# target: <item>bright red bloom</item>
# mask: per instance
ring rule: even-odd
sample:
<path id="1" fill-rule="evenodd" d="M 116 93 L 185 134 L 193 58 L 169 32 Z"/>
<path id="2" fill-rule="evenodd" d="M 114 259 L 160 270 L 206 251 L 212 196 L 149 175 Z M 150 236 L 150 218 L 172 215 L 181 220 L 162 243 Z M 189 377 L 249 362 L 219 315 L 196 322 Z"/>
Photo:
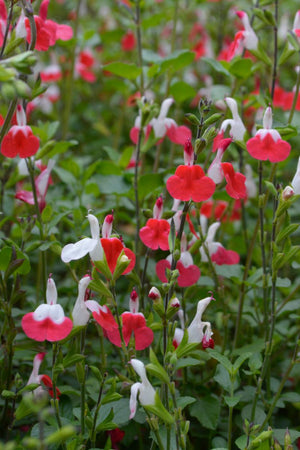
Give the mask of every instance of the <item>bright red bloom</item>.
<path id="1" fill-rule="evenodd" d="M 227 182 L 226 189 L 227 193 L 233 198 L 237 199 L 241 199 L 246 198 L 247 195 L 245 181 L 246 183 L 246 176 L 238 172 L 235 172 L 233 167 L 231 163 L 221 163 L 222 169 L 224 173 L 225 178 Z"/>
<path id="2" fill-rule="evenodd" d="M 65 41 L 71 39 L 73 35 L 73 31 L 71 27 L 67 25 L 59 24 L 51 20 L 47 20 L 47 14 L 49 2 L 51 0 L 43 0 L 40 7 L 39 16 L 34 16 L 37 34 L 37 38 L 36 42 L 35 49 L 39 51 L 45 51 L 49 49 L 49 47 L 55 45 L 56 41 L 60 39 Z M 25 20 L 25 24 L 27 35 L 27 42 L 30 43 L 31 41 L 31 31 L 29 19 L 26 16 Z"/>
<path id="3" fill-rule="evenodd" d="M 135 47 L 136 45 L 136 41 L 134 33 L 131 31 L 129 31 L 122 37 L 121 42 L 122 50 L 125 51 L 132 51 Z"/>
<path id="4" fill-rule="evenodd" d="M 234 207 L 229 218 L 225 211 L 228 206 L 228 202 L 219 200 L 215 201 L 216 202 L 210 201 L 205 202 L 201 205 L 200 214 L 212 219 L 215 221 L 221 219 L 222 222 L 229 220 L 230 221 L 239 220 L 241 216 L 240 212 L 241 206 L 240 201 L 238 200 L 234 202 Z"/>
<path id="5" fill-rule="evenodd" d="M 271 162 L 279 162 L 285 160 L 289 155 L 291 148 L 290 144 L 285 141 L 281 139 L 274 140 L 274 138 L 270 132 L 264 135 L 264 137 L 258 134 L 247 142 L 247 149 L 251 156 L 256 159 L 264 161 L 268 160 Z"/>
<path id="6" fill-rule="evenodd" d="M 147 325 L 145 318 L 142 313 L 137 313 L 125 312 L 121 315 L 122 319 L 122 332 L 123 336 L 126 346 L 128 345 L 133 332 L 135 339 L 135 346 L 136 350 L 143 350 L 151 345 L 154 337 L 153 332 Z M 118 330 L 106 331 L 106 335 L 109 340 L 116 346 L 121 347 L 121 338 Z"/>
<path id="7" fill-rule="evenodd" d="M 285 160 L 289 156 L 291 148 L 290 144 L 283 140 L 277 130 L 272 129 L 272 110 L 269 106 L 264 114 L 263 123 L 263 128 L 259 130 L 254 137 L 247 141 L 247 149 L 251 156 L 256 159 L 264 161 L 268 160 L 275 163 Z"/>
<path id="8" fill-rule="evenodd" d="M 201 274 L 200 270 L 197 266 L 193 264 L 186 266 L 179 260 L 176 265 L 176 269 L 180 272 L 177 280 L 178 286 L 183 287 L 192 286 L 190 285 L 196 284 Z M 159 279 L 164 283 L 168 282 L 166 275 L 166 269 L 171 269 L 171 265 L 167 258 L 159 261 L 156 265 L 156 273 Z"/>
<path id="9" fill-rule="evenodd" d="M 91 311 L 94 318 L 99 325 L 106 331 L 110 331 L 114 330 L 115 333 L 118 326 L 118 325 L 114 317 L 109 308 L 105 305 L 101 305 L 95 301 L 93 300 L 87 300 L 85 303 L 86 307 Z"/>
<path id="10" fill-rule="evenodd" d="M 210 178 L 206 176 L 202 168 L 198 165 L 190 166 L 180 165 L 176 170 L 174 175 L 167 180 L 167 190 L 173 198 L 185 201 L 192 200 L 196 202 L 199 202 L 207 200 L 212 196 L 215 190 L 215 183 Z"/>
<path id="11" fill-rule="evenodd" d="M 238 253 L 232 250 L 227 250 L 221 245 L 217 247 L 217 251 L 215 253 L 211 254 L 211 258 L 212 262 L 214 262 L 218 265 L 231 265 L 238 264 L 240 260 L 240 257 Z"/>
<path id="12" fill-rule="evenodd" d="M 122 251 L 125 252 L 124 253 L 130 261 L 130 263 L 126 269 L 124 270 L 123 275 L 129 273 L 134 268 L 136 257 L 132 250 L 128 248 L 124 247 L 124 246 L 120 239 L 116 238 L 101 238 L 101 244 L 103 248 L 105 255 L 107 263 L 112 274 L 114 273 L 116 267 L 117 261 Z"/>
<path id="13" fill-rule="evenodd" d="M 169 250 L 169 245 L 168 238 L 170 230 L 170 225 L 168 221 L 164 219 L 149 219 L 144 227 L 140 229 L 139 236 L 142 241 L 145 245 L 153 250 L 157 250 L 159 247 L 163 250 Z"/>
<path id="14" fill-rule="evenodd" d="M 111 444 L 113 449 L 118 449 L 118 447 L 116 444 L 120 442 L 123 438 L 126 432 L 118 428 L 115 428 L 115 429 L 107 431 L 107 434 L 110 436 L 111 440 Z"/>
<path id="15" fill-rule="evenodd" d="M 54 398 L 53 385 L 51 378 L 47 375 L 46 376 L 45 374 L 40 376 L 40 382 L 42 382 L 49 394 L 52 398 Z M 57 387 L 56 390 L 56 397 L 58 400 L 61 394 L 60 390 Z"/>

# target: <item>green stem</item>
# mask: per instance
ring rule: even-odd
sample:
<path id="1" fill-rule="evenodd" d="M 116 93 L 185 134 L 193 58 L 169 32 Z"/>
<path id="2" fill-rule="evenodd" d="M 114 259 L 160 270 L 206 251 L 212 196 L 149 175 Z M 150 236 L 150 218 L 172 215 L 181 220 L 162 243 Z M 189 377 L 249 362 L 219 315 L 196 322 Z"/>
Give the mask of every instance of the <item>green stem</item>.
<path id="1" fill-rule="evenodd" d="M 57 374 L 55 373 L 55 369 L 56 361 L 58 350 L 58 346 L 57 342 L 54 342 L 52 348 L 53 355 L 52 360 L 52 380 L 53 398 L 53 402 L 55 414 L 56 419 L 58 427 L 60 430 L 62 427 L 62 423 L 60 418 L 59 407 L 57 396 L 56 388 Z M 66 450 L 66 444 L 63 444 L 63 445 Z"/>
<path id="2" fill-rule="evenodd" d="M 300 85 L 300 70 L 298 70 L 297 73 L 297 77 L 296 86 L 294 94 L 292 106 L 289 116 L 288 120 L 288 124 L 289 126 L 292 122 L 298 98 Z M 300 51 L 299 53 L 299 58 L 300 56 Z"/>
<path id="3" fill-rule="evenodd" d="M 84 376 L 83 381 L 81 384 L 81 431 L 80 433 L 82 437 L 82 439 L 85 433 L 85 395 L 86 391 L 85 386 L 88 367 L 89 366 L 85 365 Z"/>
<path id="4" fill-rule="evenodd" d="M 138 189 L 139 171 L 139 167 L 141 148 L 141 144 L 143 129 L 143 115 L 141 110 L 141 125 L 139 130 L 138 139 L 136 147 L 136 157 L 134 171 L 134 184 L 135 206 L 136 229 L 135 234 L 135 243 L 136 265 L 136 270 L 139 276 L 140 268 L 140 254 L 139 247 L 140 239 L 139 241 L 140 221 L 140 211 L 139 194 Z"/>
<path id="5" fill-rule="evenodd" d="M 76 55 L 76 51 L 77 39 L 80 18 L 80 12 L 81 0 L 78 0 L 77 3 L 74 27 L 73 28 L 73 32 L 74 46 L 71 53 L 71 62 L 69 74 L 66 78 L 66 84 L 64 98 L 64 107 L 62 119 L 62 140 L 66 139 L 69 127 L 69 122 L 71 113 L 73 96 L 74 84 L 74 76 Z"/>
<path id="6" fill-rule="evenodd" d="M 107 374 L 108 373 L 105 373 L 101 382 L 100 387 L 99 393 L 97 401 L 96 408 L 94 415 L 92 428 L 91 435 L 91 439 L 92 447 L 95 448 L 96 446 L 96 424 L 98 416 L 101 406 L 101 399 L 106 378 Z"/>
<path id="7" fill-rule="evenodd" d="M 151 249 L 148 247 L 145 255 L 145 259 L 143 271 L 141 279 L 141 292 L 140 299 L 141 309 L 144 314 L 144 303 L 145 289 L 145 285 L 146 275 L 149 259 L 151 253 Z"/>
<path id="8" fill-rule="evenodd" d="M 274 13 L 275 24 L 273 29 L 274 31 L 274 57 L 273 68 L 272 79 L 271 96 L 272 100 L 273 100 L 277 75 L 277 69 L 278 49 L 278 30 L 277 26 L 278 22 L 278 0 L 275 0 L 275 15 Z"/>
<path id="9" fill-rule="evenodd" d="M 0 55 L 0 59 L 2 59 L 6 45 L 8 36 L 9 30 L 11 26 L 12 19 L 13 13 L 14 2 L 15 1 L 11 0 L 10 5 L 9 14 L 7 20 L 6 27 L 4 35 L 3 42 L 1 49 Z"/>
<path id="10" fill-rule="evenodd" d="M 34 204 L 37 217 L 39 223 L 39 227 L 40 238 L 43 242 L 45 238 L 44 233 L 44 227 L 39 207 L 38 199 L 34 176 L 34 166 L 30 158 L 26 158 L 26 163 L 28 170 L 32 189 L 34 200 Z M 43 295 L 45 295 L 47 284 L 47 269 L 46 252 L 42 250 L 41 255 L 41 265 L 42 275 L 43 291 Z"/>
<path id="11" fill-rule="evenodd" d="M 142 47 L 141 26 L 141 17 L 140 4 L 140 0 L 136 0 L 136 15 L 135 19 L 136 31 L 137 44 L 138 58 L 138 67 L 141 68 L 140 83 L 141 94 L 143 97 L 144 93 L 144 81 L 143 68 L 142 51 Z"/>
<path id="12" fill-rule="evenodd" d="M 291 372 L 293 368 L 297 362 L 297 356 L 299 345 L 298 341 L 299 337 L 299 335 L 296 340 L 296 344 L 293 357 L 288 368 L 287 369 L 282 379 L 278 388 L 275 396 L 271 405 L 264 421 L 261 426 L 259 431 L 262 431 L 270 419 L 279 399 L 286 382 L 288 379 Z"/>

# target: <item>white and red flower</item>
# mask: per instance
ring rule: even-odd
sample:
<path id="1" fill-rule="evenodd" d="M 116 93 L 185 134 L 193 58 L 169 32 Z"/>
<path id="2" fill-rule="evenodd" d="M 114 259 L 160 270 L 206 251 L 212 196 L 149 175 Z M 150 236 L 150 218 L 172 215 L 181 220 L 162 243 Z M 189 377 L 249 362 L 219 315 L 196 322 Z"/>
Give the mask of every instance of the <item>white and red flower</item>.
<path id="1" fill-rule="evenodd" d="M 57 292 L 54 280 L 49 276 L 47 285 L 46 298 L 47 303 L 38 306 L 34 312 L 25 314 L 22 320 L 22 327 L 25 334 L 30 338 L 39 342 L 46 340 L 53 342 L 59 341 L 67 337 L 71 332 L 73 325 L 72 321 L 69 318 L 65 317 L 64 311 L 61 305 L 57 304 Z"/>

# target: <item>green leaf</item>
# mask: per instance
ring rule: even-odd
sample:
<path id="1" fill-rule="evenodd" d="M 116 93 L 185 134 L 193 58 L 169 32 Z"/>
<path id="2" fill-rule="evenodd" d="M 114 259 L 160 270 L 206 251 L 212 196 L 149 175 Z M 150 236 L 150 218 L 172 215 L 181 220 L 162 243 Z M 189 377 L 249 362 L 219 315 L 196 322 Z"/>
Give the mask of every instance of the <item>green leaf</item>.
<path id="1" fill-rule="evenodd" d="M 166 71 L 170 72 L 168 73 L 173 73 L 187 66 L 193 62 L 195 57 L 195 53 L 191 51 L 187 50 L 177 50 L 167 57 L 165 58 L 161 64 L 161 67 L 160 72 L 163 73 Z"/>
<path id="2" fill-rule="evenodd" d="M 286 432 L 286 429 L 273 429 L 273 434 L 275 438 L 279 441 L 280 445 L 284 445 L 284 436 Z M 296 439 L 300 438 L 300 431 L 289 429 L 289 431 L 292 443 L 294 443 Z"/>
<path id="3" fill-rule="evenodd" d="M 168 375 L 164 368 L 162 367 L 158 361 L 157 359 L 155 363 L 151 363 L 147 365 L 146 366 L 147 371 L 158 378 L 162 381 L 167 384 L 170 384 L 170 380 Z M 152 351 L 154 350 L 150 349 L 150 353 Z"/>
<path id="4" fill-rule="evenodd" d="M 253 353 L 248 352 L 246 353 L 244 353 L 237 358 L 233 365 L 233 372 L 236 373 L 245 360 L 249 358 L 252 354 Z"/>
<path id="5" fill-rule="evenodd" d="M 232 408 L 239 403 L 240 400 L 240 396 L 231 396 L 233 397 L 228 396 L 224 396 L 225 403 L 231 408 Z"/>
<path id="6" fill-rule="evenodd" d="M 98 278 L 92 280 L 89 285 L 89 288 L 96 292 L 102 296 L 108 297 L 112 297 L 112 293 L 111 292 L 105 284 L 100 278 Z M 110 276 L 111 278 L 111 273 Z"/>
<path id="7" fill-rule="evenodd" d="M 64 368 L 66 368 L 72 366 L 73 366 L 78 362 L 85 360 L 85 356 L 80 354 L 75 354 L 71 355 L 67 355 L 63 360 L 63 364 Z"/>
<path id="8" fill-rule="evenodd" d="M 297 230 L 300 224 L 294 223 L 296 224 L 291 224 L 281 230 L 278 234 L 275 241 L 277 245 L 278 245 L 291 234 Z"/>
<path id="9" fill-rule="evenodd" d="M 164 179 L 163 174 L 145 174 L 140 177 L 138 183 L 139 198 L 142 199 L 146 197 L 147 195 L 152 194 L 158 189 L 163 190 L 164 184 Z"/>
<path id="10" fill-rule="evenodd" d="M 202 363 L 203 365 L 203 361 L 199 361 L 198 359 L 190 357 L 186 357 L 188 358 L 182 358 L 177 361 L 175 366 L 176 370 L 178 370 L 184 367 L 196 366 Z"/>
<path id="11" fill-rule="evenodd" d="M 231 76 L 230 72 L 218 61 L 212 58 L 204 57 L 202 57 L 201 60 L 202 62 L 206 62 L 208 64 L 218 73 L 220 73 L 227 76 Z"/>
<path id="12" fill-rule="evenodd" d="M 42 213 L 42 220 L 44 223 L 48 223 L 50 221 L 53 214 L 53 210 L 52 206 L 48 204 L 43 210 Z"/>
<path id="13" fill-rule="evenodd" d="M 70 425 L 66 425 L 61 428 L 48 436 L 45 440 L 46 445 L 55 444 L 59 444 L 63 442 L 71 437 L 76 434 L 76 429 L 74 426 Z"/>
<path id="14" fill-rule="evenodd" d="M 16 393 L 12 391 L 7 390 L 3 390 L 1 393 L 1 396 L 4 398 L 14 398 L 16 395 Z"/>
<path id="15" fill-rule="evenodd" d="M 12 248 L 7 246 L 5 247 L 3 247 L 0 252 L 0 270 L 2 271 L 6 271 L 10 262 L 12 254 Z"/>
<path id="16" fill-rule="evenodd" d="M 262 358 L 261 353 L 255 352 L 257 353 L 252 354 L 250 358 L 249 359 L 248 364 L 250 369 L 254 374 L 262 365 Z"/>
<path id="17" fill-rule="evenodd" d="M 195 403 L 196 399 L 193 397 L 188 396 L 185 396 L 177 398 L 177 406 L 183 409 L 190 404 L 191 404 Z"/>
<path id="18" fill-rule="evenodd" d="M 252 60 L 248 58 L 235 58 L 233 62 L 230 64 L 229 69 L 230 73 L 235 76 L 239 78 L 244 79 L 248 78 L 251 74 L 251 71 L 253 64 Z"/>
<path id="19" fill-rule="evenodd" d="M 216 350 L 214 349 L 209 348 L 206 350 L 210 355 L 211 357 L 215 359 L 227 370 L 229 374 L 232 374 L 234 369 L 234 367 L 226 356 L 223 355 Z"/>
<path id="20" fill-rule="evenodd" d="M 177 103 L 180 103 L 185 101 L 186 100 L 194 98 L 196 95 L 196 90 L 187 83 L 182 81 L 178 81 L 171 85 L 170 90 L 171 95 L 172 95 Z"/>
<path id="21" fill-rule="evenodd" d="M 113 74 L 120 76 L 127 79 L 133 80 L 137 78 L 141 73 L 142 69 L 138 67 L 134 64 L 129 64 L 121 62 L 112 62 L 114 63 L 107 64 L 103 66 L 103 70 L 108 71 Z"/>
<path id="22" fill-rule="evenodd" d="M 190 410 L 190 414 L 194 417 L 196 417 L 203 427 L 213 430 L 217 428 L 220 412 L 220 402 L 216 397 L 212 396 L 207 396 L 197 401 L 191 406 Z"/>
<path id="23" fill-rule="evenodd" d="M 119 401 L 122 397 L 123 396 L 116 392 L 108 392 L 101 401 L 101 405 L 107 404 L 113 402 Z"/>
<path id="24" fill-rule="evenodd" d="M 269 181 L 265 180 L 264 179 L 264 183 L 271 194 L 272 193 L 276 198 L 277 194 L 277 191 L 273 183 Z"/>

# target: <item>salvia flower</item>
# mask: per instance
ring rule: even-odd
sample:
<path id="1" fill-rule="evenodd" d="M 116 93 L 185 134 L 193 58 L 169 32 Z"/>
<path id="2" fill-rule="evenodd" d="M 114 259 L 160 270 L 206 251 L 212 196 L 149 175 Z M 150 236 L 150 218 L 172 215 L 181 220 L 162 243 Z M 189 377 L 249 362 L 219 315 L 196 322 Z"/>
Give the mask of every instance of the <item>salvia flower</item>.
<path id="1" fill-rule="evenodd" d="M 193 320 L 187 329 L 188 333 L 188 343 L 201 343 L 203 339 L 204 335 L 204 328 L 208 326 L 211 331 L 211 326 L 210 322 L 202 322 L 202 316 L 205 310 L 212 300 L 215 300 L 212 295 L 211 297 L 207 297 L 199 301 L 197 307 L 197 311 L 195 316 Z"/>
<path id="2" fill-rule="evenodd" d="M 91 277 L 88 275 L 86 275 L 79 281 L 78 286 L 78 296 L 75 303 L 72 313 L 73 322 L 74 326 L 82 326 L 86 325 L 90 317 L 90 313 L 87 308 L 85 301 L 85 296 L 86 290 L 88 286 L 91 281 Z"/>
<path id="3" fill-rule="evenodd" d="M 155 137 L 159 139 L 167 135 L 170 140 L 175 143 L 180 145 L 184 145 L 187 140 L 192 138 L 191 131 L 185 126 L 178 126 L 174 119 L 167 117 L 168 112 L 170 107 L 174 101 L 172 98 L 168 98 L 163 101 L 161 107 L 160 112 L 157 118 L 153 118 L 150 122 L 150 126 L 152 127 Z"/>
<path id="4" fill-rule="evenodd" d="M 90 224 L 90 227 L 92 238 L 85 238 L 79 241 L 74 244 L 68 244 L 63 247 L 61 254 L 61 258 L 63 262 L 68 263 L 73 260 L 77 260 L 80 259 L 89 253 L 92 261 L 101 261 L 103 258 L 103 251 L 100 240 L 100 228 L 98 220 L 94 215 L 88 214 L 87 218 Z"/>
<path id="5" fill-rule="evenodd" d="M 208 257 L 205 250 L 205 246 L 208 252 L 212 262 L 214 262 L 218 265 L 222 265 L 224 264 L 231 265 L 239 263 L 240 258 L 237 252 L 230 250 L 226 250 L 220 242 L 215 242 L 215 235 L 217 231 L 220 226 L 220 222 L 215 222 L 209 226 L 207 234 L 203 243 L 199 250 L 200 252 L 202 262 L 208 262 Z M 200 217 L 202 230 L 206 230 L 207 221 L 206 217 L 201 215 Z"/>
<path id="6" fill-rule="evenodd" d="M 57 304 L 57 292 L 54 280 L 49 276 L 47 285 L 46 296 L 47 303 L 38 306 L 35 311 L 25 315 L 22 320 L 22 327 L 25 334 L 30 338 L 40 342 L 46 340 L 53 342 L 59 341 L 67 337 L 72 330 L 73 324 L 71 320 L 64 315 L 64 311 L 61 305 Z"/>
<path id="7" fill-rule="evenodd" d="M 229 138 L 227 139 L 223 139 L 218 143 L 218 147 L 216 156 L 214 159 L 207 172 L 207 175 L 217 184 L 221 183 L 223 181 L 224 175 L 221 164 L 223 156 L 225 151 L 232 141 L 232 140 L 233 139 Z"/>
<path id="8" fill-rule="evenodd" d="M 59 39 L 66 41 L 71 39 L 73 35 L 73 31 L 71 27 L 67 25 L 57 23 L 51 20 L 47 19 L 48 7 L 50 0 L 43 0 L 40 6 L 39 15 L 35 15 L 34 19 L 36 27 L 36 31 L 37 35 L 35 49 L 39 51 L 45 51 L 49 49 L 49 47 L 55 45 L 56 41 Z M 31 29 L 29 20 L 26 16 L 25 20 L 25 24 L 27 35 L 26 39 L 29 44 L 31 41 Z"/>
<path id="9" fill-rule="evenodd" d="M 247 195 L 246 185 L 245 184 L 246 180 L 246 176 L 239 172 L 235 172 L 233 167 L 231 163 L 225 162 L 227 163 L 221 163 L 221 165 L 227 184 L 225 188 L 229 196 L 235 199 L 245 199 Z"/>
<path id="10" fill-rule="evenodd" d="M 21 158 L 25 158 L 30 157 L 36 154 L 40 146 L 39 139 L 33 135 L 32 130 L 26 123 L 26 115 L 23 107 L 19 104 L 17 107 L 17 111 L 16 115 L 17 121 L 17 125 L 13 125 L 9 130 L 7 134 L 3 138 L 1 146 L 1 153 L 5 156 L 11 158 L 18 156 Z"/>
<path id="11" fill-rule="evenodd" d="M 40 366 L 46 354 L 44 353 L 39 353 L 34 357 L 33 364 L 33 369 L 31 374 L 28 380 L 27 385 L 34 384 L 41 384 L 32 392 L 35 398 L 39 398 L 44 396 L 47 391 L 53 399 L 53 386 L 51 378 L 47 375 L 41 374 L 40 376 L 39 372 Z M 56 388 L 56 398 L 59 398 L 60 392 L 58 388 Z"/>
<path id="12" fill-rule="evenodd" d="M 232 119 L 227 119 L 222 122 L 220 130 L 221 134 L 222 132 L 224 133 L 229 126 L 230 128 L 230 133 L 229 131 L 230 137 L 234 140 L 241 141 L 243 140 L 246 129 L 239 115 L 238 110 L 237 102 L 232 98 L 226 96 L 225 101 L 229 108 L 232 114 Z"/>
<path id="13" fill-rule="evenodd" d="M 105 331 L 109 331 L 114 330 L 114 332 L 116 332 L 118 327 L 118 325 L 111 311 L 107 305 L 101 305 L 97 302 L 93 300 L 87 300 L 86 302 L 85 300 L 85 305 L 92 313 L 93 317 L 96 321 Z"/>
<path id="14" fill-rule="evenodd" d="M 149 381 L 147 377 L 145 368 L 144 364 L 140 361 L 136 359 L 131 359 L 130 363 L 135 371 L 141 378 L 141 382 L 134 383 L 131 387 L 131 392 L 129 405 L 130 409 L 130 420 L 135 416 L 137 407 L 137 396 L 142 406 L 154 405 L 156 397 L 156 392 L 155 390 Z"/>
<path id="15" fill-rule="evenodd" d="M 185 146 L 185 159 L 186 165 L 179 165 L 176 170 L 174 175 L 171 176 L 167 181 L 166 187 L 170 195 L 175 199 L 186 201 L 192 200 L 196 202 L 207 200 L 212 196 L 215 190 L 215 184 L 213 180 L 206 176 L 202 168 L 198 165 L 191 165 L 191 154 L 190 145 L 188 145 L 189 151 L 188 153 Z"/>
<path id="16" fill-rule="evenodd" d="M 164 219 L 161 219 L 163 204 L 161 195 L 157 200 L 154 207 L 153 212 L 154 217 L 148 220 L 145 226 L 141 228 L 139 234 L 140 238 L 145 245 L 153 250 L 157 250 L 159 248 L 163 250 L 169 250 L 169 244 L 168 239 L 170 231 L 170 225 L 168 221 Z"/>
<path id="17" fill-rule="evenodd" d="M 130 308 L 130 312 L 125 312 L 121 314 L 122 322 L 122 333 L 125 344 L 128 345 L 132 334 L 134 334 L 135 340 L 135 346 L 136 350 L 143 350 L 151 345 L 153 341 L 154 337 L 153 331 L 147 326 L 145 318 L 143 314 L 138 312 L 139 306 L 139 298 L 137 293 L 135 289 L 133 289 L 130 295 L 130 300 L 129 304 Z M 106 331 L 106 335 L 109 340 L 116 346 L 121 347 L 122 345 L 121 337 L 119 331 L 120 330 L 113 330 L 109 331 Z"/>
<path id="18" fill-rule="evenodd" d="M 176 263 L 176 269 L 178 270 L 179 274 L 177 281 L 179 287 L 185 287 L 190 286 L 196 284 L 201 274 L 200 270 L 197 266 L 193 264 L 193 259 L 191 254 L 187 249 L 187 243 L 185 234 L 183 233 L 181 241 L 181 250 L 180 259 Z M 159 261 L 156 265 L 156 273 L 159 279 L 164 283 L 168 282 L 166 275 L 166 269 L 171 269 L 172 255 L 170 255 L 165 259 Z"/>
<path id="19" fill-rule="evenodd" d="M 36 177 L 35 182 L 35 186 L 37 197 L 38 204 L 40 212 L 42 212 L 46 205 L 46 196 L 48 188 L 50 181 L 51 172 L 55 164 L 55 160 L 49 160 L 46 168 L 42 169 L 40 174 Z M 15 198 L 24 202 L 33 206 L 35 202 L 33 193 L 34 192 L 20 189 L 16 192 Z"/>
<path id="20" fill-rule="evenodd" d="M 300 157 L 299 157 L 297 165 L 297 169 L 295 174 L 291 183 L 291 185 L 294 191 L 294 194 L 299 195 L 300 193 Z"/>
<path id="21" fill-rule="evenodd" d="M 278 131 L 272 128 L 272 111 L 271 107 L 268 107 L 265 112 L 263 120 L 263 128 L 257 131 L 254 137 L 247 141 L 246 147 L 250 155 L 254 158 L 263 161 L 268 160 L 274 163 L 283 161 L 289 156 L 291 148 L 290 144 L 283 140 L 282 140 L 280 135 Z"/>

